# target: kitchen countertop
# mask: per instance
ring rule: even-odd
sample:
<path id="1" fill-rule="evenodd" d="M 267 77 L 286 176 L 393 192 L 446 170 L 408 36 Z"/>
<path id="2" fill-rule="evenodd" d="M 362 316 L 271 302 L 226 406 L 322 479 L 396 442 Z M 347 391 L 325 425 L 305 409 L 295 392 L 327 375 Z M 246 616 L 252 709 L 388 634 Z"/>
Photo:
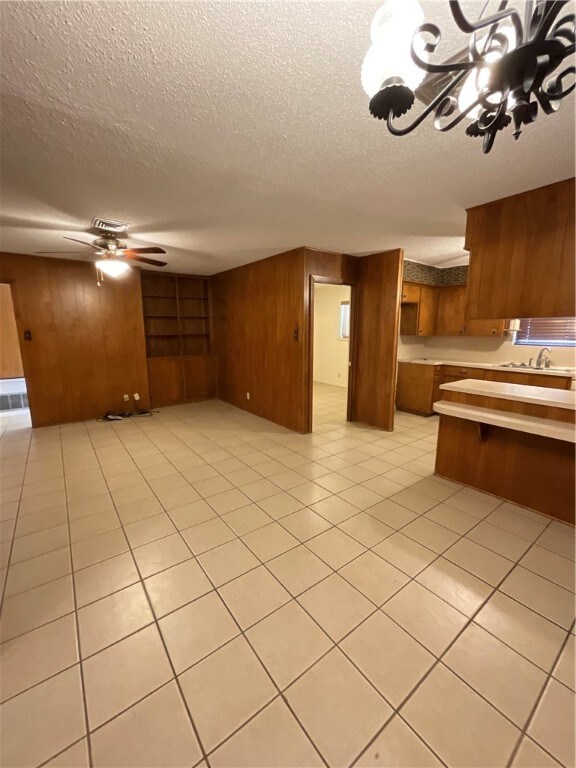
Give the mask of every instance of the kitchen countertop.
<path id="1" fill-rule="evenodd" d="M 574 377 L 576 373 L 576 369 L 565 369 L 561 370 L 555 369 L 537 369 L 525 367 L 512 367 L 494 364 L 482 363 L 463 361 L 445 360 L 447 359 L 440 360 L 432 358 L 414 358 L 407 360 L 401 360 L 398 362 L 405 362 L 429 365 L 443 365 L 460 366 L 468 368 L 477 368 L 504 371 L 514 373 L 526 373 L 538 375 L 563 376 L 564 377 L 570 376 Z"/>
<path id="2" fill-rule="evenodd" d="M 514 401 L 522 402 L 571 410 L 576 410 L 576 392 L 572 391 L 533 386 L 482 380 L 466 379 L 461 381 L 444 384 L 440 386 L 440 390 L 445 390 Z"/>

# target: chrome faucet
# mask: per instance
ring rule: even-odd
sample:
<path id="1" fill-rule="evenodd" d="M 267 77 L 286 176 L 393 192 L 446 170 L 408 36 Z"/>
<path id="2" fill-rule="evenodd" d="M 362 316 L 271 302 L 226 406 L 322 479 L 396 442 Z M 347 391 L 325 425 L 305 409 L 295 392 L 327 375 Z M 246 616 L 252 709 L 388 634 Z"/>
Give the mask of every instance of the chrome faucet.
<path id="1" fill-rule="evenodd" d="M 535 367 L 539 369 L 542 368 L 542 364 L 545 352 L 550 353 L 550 348 L 545 347 L 540 350 L 537 358 Z M 545 364 L 544 362 L 545 367 L 549 367 L 550 363 L 550 359 L 546 358 Z"/>

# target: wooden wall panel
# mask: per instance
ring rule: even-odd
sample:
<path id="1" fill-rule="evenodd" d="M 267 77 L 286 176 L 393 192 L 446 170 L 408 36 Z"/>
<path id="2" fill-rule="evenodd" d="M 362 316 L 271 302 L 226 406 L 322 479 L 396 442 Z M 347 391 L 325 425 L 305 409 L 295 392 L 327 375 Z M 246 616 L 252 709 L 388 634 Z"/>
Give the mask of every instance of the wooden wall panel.
<path id="1" fill-rule="evenodd" d="M 127 410 L 122 394 L 139 392 L 141 408 L 149 408 L 149 401 L 139 269 L 134 269 L 124 278 L 119 280 L 107 279 L 101 287 L 97 286 L 94 268 L 91 263 L 3 253 L 0 259 L 0 282 L 9 282 L 12 286 L 18 331 L 21 338 L 25 330 L 31 330 L 32 340 L 21 344 L 23 363 L 34 427 L 99 417 L 107 411 Z"/>
<path id="2" fill-rule="evenodd" d="M 362 422 L 387 430 L 393 430 L 397 359 L 397 345 L 400 317 L 400 305 L 402 286 L 403 252 L 400 248 L 367 256 L 357 259 L 358 278 L 354 315 L 355 329 L 355 346 L 353 364 L 355 383 L 355 389 L 351 416 L 353 420 Z"/>
<path id="3" fill-rule="evenodd" d="M 0 284 L 0 379 L 20 378 L 24 375 L 17 328 L 10 284 Z"/>
<path id="4" fill-rule="evenodd" d="M 300 248 L 221 273 L 212 277 L 212 298 L 215 351 L 218 356 L 218 390 L 220 399 L 293 430 L 303 432 L 307 431 L 307 414 L 305 390 L 307 365 L 303 340 L 304 318 L 304 299 L 305 249 Z"/>

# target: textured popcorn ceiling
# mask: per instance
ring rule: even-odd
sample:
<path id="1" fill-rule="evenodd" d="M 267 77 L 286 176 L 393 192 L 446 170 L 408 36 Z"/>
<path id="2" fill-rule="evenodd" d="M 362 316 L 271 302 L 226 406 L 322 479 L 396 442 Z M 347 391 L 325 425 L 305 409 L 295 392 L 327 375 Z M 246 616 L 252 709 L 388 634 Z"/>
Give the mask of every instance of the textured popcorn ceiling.
<path id="1" fill-rule="evenodd" d="M 2 248 L 9 251 L 74 250 L 61 236 L 82 233 L 95 215 L 131 222 L 129 243 L 163 245 L 171 270 L 209 274 L 301 245 L 359 254 L 401 246 L 409 259 L 449 267 L 467 261 L 462 249 L 466 207 L 570 177 L 574 170 L 574 101 L 569 99 L 557 115 L 541 118 L 514 143 L 510 132 L 498 136 L 491 155 L 482 155 L 479 141 L 467 138 L 462 127 L 444 135 L 434 131 L 429 121 L 409 137 L 394 138 L 367 112 L 367 99 L 360 86 L 360 67 L 369 42 L 369 24 L 379 2 L 293 2 L 289 1 L 95 2 L 2 2 Z M 427 20 L 438 20 L 446 34 L 441 49 L 450 53 L 463 47 L 445 2 L 425 2 Z M 463 3 L 473 16 L 482 2 Z"/>

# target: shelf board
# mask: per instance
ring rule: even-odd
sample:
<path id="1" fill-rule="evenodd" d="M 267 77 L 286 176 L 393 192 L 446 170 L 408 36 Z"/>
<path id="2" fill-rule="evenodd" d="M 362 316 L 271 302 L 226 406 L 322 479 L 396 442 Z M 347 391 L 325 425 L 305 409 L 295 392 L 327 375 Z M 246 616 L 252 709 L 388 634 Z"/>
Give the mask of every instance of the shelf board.
<path id="1" fill-rule="evenodd" d="M 144 318 L 147 319 L 160 319 L 164 318 L 165 319 L 178 319 L 178 315 L 161 315 L 163 314 L 154 315 L 144 314 Z"/>
<path id="2" fill-rule="evenodd" d="M 180 334 L 173 334 L 153 333 L 147 333 L 146 336 L 148 338 L 178 338 Z"/>
<path id="3" fill-rule="evenodd" d="M 179 294 L 179 300 L 195 300 L 193 301 L 200 300 L 208 300 L 208 297 L 200 296 L 192 297 L 184 296 L 180 296 Z"/>
<path id="4" fill-rule="evenodd" d="M 142 294 L 143 299 L 153 298 L 157 298 L 168 299 L 176 301 L 176 295 L 172 295 L 152 294 Z"/>
<path id="5" fill-rule="evenodd" d="M 180 335 L 183 337 L 206 337 L 210 335 L 209 333 L 184 333 Z"/>
<path id="6" fill-rule="evenodd" d="M 180 315 L 180 318 L 184 320 L 187 319 L 207 319 L 210 317 L 207 315 Z"/>

